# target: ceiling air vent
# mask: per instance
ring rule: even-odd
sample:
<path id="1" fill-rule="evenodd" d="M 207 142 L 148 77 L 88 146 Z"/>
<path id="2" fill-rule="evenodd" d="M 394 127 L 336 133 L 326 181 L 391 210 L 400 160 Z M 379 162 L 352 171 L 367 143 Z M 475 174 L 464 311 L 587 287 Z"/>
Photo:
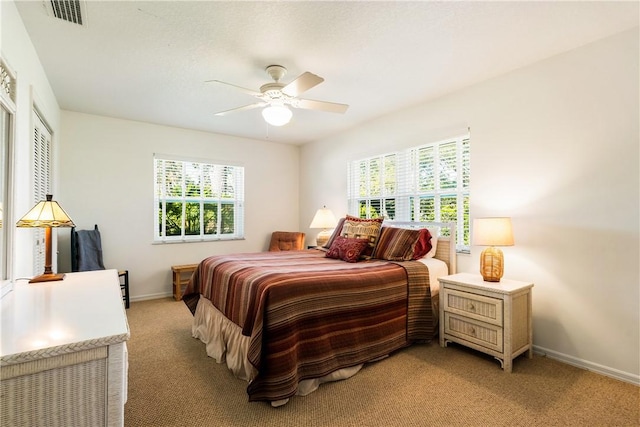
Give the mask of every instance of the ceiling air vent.
<path id="1" fill-rule="evenodd" d="M 46 3 L 49 14 L 54 17 L 74 24 L 83 25 L 85 24 L 85 18 L 84 14 L 85 6 L 84 1 L 80 0 L 49 0 L 44 2 Z"/>

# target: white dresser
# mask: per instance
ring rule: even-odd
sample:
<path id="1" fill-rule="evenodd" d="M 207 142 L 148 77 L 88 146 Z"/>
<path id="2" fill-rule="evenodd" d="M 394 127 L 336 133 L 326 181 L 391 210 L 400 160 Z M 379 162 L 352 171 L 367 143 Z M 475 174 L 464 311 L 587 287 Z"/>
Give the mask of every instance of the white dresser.
<path id="1" fill-rule="evenodd" d="M 127 386 L 127 357 L 126 342 L 130 335 L 121 293 L 117 270 L 103 270 L 90 272 L 68 273 L 62 281 L 30 284 L 23 280 L 14 285 L 14 290 L 1 299 L 0 384 L 0 426 L 124 426 L 124 408 Z"/>

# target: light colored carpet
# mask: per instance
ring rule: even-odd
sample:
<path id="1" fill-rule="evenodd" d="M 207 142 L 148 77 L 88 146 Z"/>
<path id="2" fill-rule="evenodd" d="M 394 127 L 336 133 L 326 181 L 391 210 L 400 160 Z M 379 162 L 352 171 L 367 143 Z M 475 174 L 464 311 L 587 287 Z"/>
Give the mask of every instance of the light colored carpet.
<path id="1" fill-rule="evenodd" d="M 126 427 L 145 426 L 337 426 L 626 426 L 640 426 L 640 388 L 537 355 L 532 360 L 522 356 L 515 360 L 512 374 L 503 373 L 496 359 L 457 345 L 442 348 L 436 343 L 414 345 L 376 363 L 368 365 L 355 376 L 347 380 L 323 385 L 308 397 L 293 397 L 287 405 L 276 409 L 263 402 L 247 402 L 246 382 L 234 378 L 224 365 L 219 365 L 205 354 L 204 344 L 190 336 L 192 316 L 184 304 L 167 298 L 133 303 L 127 312 L 130 328 L 128 401 L 125 407 L 125 423 Z"/>

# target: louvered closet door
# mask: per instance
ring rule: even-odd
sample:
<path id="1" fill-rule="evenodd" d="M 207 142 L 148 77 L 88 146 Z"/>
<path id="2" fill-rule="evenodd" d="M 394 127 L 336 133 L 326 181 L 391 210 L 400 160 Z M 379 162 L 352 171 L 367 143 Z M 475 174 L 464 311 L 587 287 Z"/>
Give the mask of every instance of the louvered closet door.
<path id="1" fill-rule="evenodd" d="M 36 110 L 34 110 L 34 188 L 34 197 L 33 204 L 45 199 L 47 194 L 51 193 L 51 142 L 52 138 L 50 130 Z M 34 252 L 33 275 L 41 274 L 44 270 L 45 258 L 45 230 L 37 227 L 34 231 Z"/>

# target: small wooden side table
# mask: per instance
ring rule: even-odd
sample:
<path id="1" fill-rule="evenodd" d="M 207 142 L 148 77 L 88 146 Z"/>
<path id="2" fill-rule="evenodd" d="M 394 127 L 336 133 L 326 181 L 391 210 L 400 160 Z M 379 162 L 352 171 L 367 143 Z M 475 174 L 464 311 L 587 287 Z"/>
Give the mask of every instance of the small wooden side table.
<path id="1" fill-rule="evenodd" d="M 182 298 L 182 286 L 187 285 L 193 273 L 197 269 L 198 264 L 189 264 L 185 265 L 175 265 L 171 267 L 172 271 L 173 281 L 173 293 L 175 301 L 180 301 Z"/>

